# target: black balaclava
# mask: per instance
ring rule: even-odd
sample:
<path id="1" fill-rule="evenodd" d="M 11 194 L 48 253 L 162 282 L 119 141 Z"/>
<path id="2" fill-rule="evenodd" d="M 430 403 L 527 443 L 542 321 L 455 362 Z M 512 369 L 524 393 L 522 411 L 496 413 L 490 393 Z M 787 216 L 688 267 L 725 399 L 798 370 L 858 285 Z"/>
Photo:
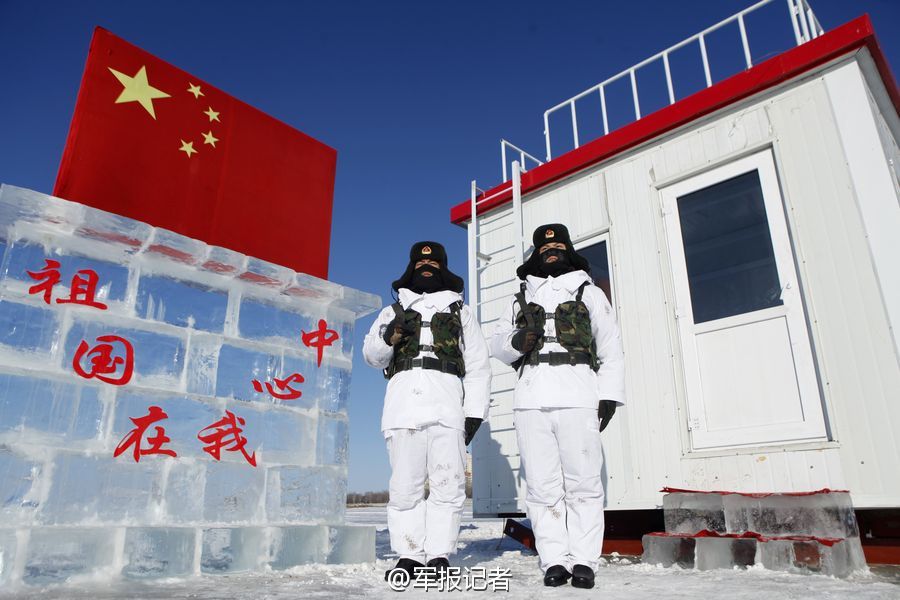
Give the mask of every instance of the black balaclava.
<path id="1" fill-rule="evenodd" d="M 407 288 L 416 293 L 433 293 L 438 291 L 447 290 L 459 293 L 463 292 L 463 280 L 448 269 L 446 252 L 443 246 L 437 242 L 423 241 L 413 245 L 410 251 L 410 259 L 405 272 L 400 278 L 392 283 L 392 289 L 398 292 L 402 288 Z M 441 266 L 438 270 L 428 265 L 423 265 L 417 270 L 415 266 L 417 262 L 424 259 L 433 260 Z M 434 274 L 428 278 L 421 274 L 425 271 L 430 271 Z"/>
<path id="2" fill-rule="evenodd" d="M 524 281 L 530 275 L 540 277 L 559 276 L 572 271 L 582 270 L 590 274 L 590 266 L 589 261 L 574 250 L 568 230 L 564 224 L 547 224 L 536 228 L 533 234 L 533 244 L 534 250 L 527 261 L 517 268 L 517 276 Z M 540 248 L 549 243 L 554 242 L 565 244 L 565 250 L 559 249 L 550 249 L 541 255 Z M 544 259 L 552 252 L 561 258 L 550 264 L 544 263 Z"/>
<path id="3" fill-rule="evenodd" d="M 552 248 L 540 253 L 539 257 L 540 261 L 539 271 L 545 276 L 550 276 L 557 277 L 566 273 L 576 270 L 572 264 L 568 257 L 567 250 Z M 548 263 L 546 260 L 551 256 L 556 256 L 558 260 Z"/>
<path id="4" fill-rule="evenodd" d="M 409 289 L 416 293 L 432 293 L 446 289 L 448 289 L 443 279 L 443 270 L 423 263 L 419 268 L 415 268 L 412 274 L 409 285 Z M 426 277 L 425 273 L 432 273 Z"/>

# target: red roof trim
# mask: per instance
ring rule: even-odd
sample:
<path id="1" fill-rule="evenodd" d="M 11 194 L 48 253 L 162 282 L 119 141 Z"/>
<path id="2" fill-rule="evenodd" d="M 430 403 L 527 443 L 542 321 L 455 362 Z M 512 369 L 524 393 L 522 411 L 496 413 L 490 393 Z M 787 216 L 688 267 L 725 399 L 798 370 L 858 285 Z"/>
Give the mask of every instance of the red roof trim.
<path id="1" fill-rule="evenodd" d="M 792 49 L 718 83 L 556 158 L 522 175 L 522 190 L 524 194 L 548 185 L 578 171 L 607 159 L 736 102 L 775 86 L 864 46 L 868 47 L 895 107 L 900 113 L 900 92 L 878 43 L 868 15 L 863 15 L 802 45 Z M 507 181 L 485 192 L 485 196 L 497 195 L 481 205 L 477 211 L 481 214 L 509 202 L 512 197 L 511 186 Z M 462 224 L 471 218 L 470 200 L 451 207 L 451 223 Z"/>

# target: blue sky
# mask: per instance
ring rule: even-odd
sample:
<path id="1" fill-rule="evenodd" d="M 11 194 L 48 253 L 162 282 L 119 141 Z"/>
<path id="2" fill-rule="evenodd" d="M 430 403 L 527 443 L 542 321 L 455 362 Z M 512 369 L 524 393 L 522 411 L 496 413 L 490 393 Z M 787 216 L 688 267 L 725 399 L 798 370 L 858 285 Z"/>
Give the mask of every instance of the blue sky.
<path id="1" fill-rule="evenodd" d="M 472 178 L 488 187 L 500 182 L 499 138 L 504 137 L 542 158 L 542 111 L 621 70 L 752 4 L 750 0 L 612 2 L 556 0 L 552 2 L 207 2 L 41 2 L 0 0 L 0 181 L 50 193 L 53 186 L 93 28 L 99 25 L 339 150 L 329 277 L 339 283 L 380 294 L 390 303 L 389 285 L 404 269 L 410 244 L 423 238 L 441 241 L 448 248 L 451 270 L 465 276 L 466 242 L 464 230 L 449 223 L 449 207 L 467 197 Z M 374 315 L 358 322 L 351 400 L 350 490 L 386 490 L 390 468 L 379 429 L 384 383 L 380 373 L 366 366 L 358 352 Z M 894 72 L 900 64 L 900 39 L 890 33 L 900 22 L 900 3 L 890 0 L 813 0 L 812 6 L 826 30 L 868 11 Z M 760 26 L 748 25 L 755 59 L 778 47 L 780 39 L 761 19 Z M 770 12 L 781 26 L 788 23 L 783 1 Z M 721 54 L 723 62 L 738 60 L 739 45 Z M 664 88 L 638 81 L 651 96 Z"/>

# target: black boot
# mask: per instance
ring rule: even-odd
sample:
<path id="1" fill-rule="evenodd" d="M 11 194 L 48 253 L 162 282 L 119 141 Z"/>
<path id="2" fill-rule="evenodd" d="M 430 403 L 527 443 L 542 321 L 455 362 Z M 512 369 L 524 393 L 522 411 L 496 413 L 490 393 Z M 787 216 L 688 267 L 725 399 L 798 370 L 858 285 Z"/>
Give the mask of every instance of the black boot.
<path id="1" fill-rule="evenodd" d="M 567 569 L 560 565 L 553 565 L 546 570 L 544 577 L 544 585 L 547 586 L 554 587 L 564 585 L 569 579 L 571 575 Z"/>
<path id="2" fill-rule="evenodd" d="M 571 586 L 575 587 L 587 589 L 593 588 L 595 581 L 595 572 L 589 567 L 584 565 L 578 564 L 573 567 Z"/>
<path id="3" fill-rule="evenodd" d="M 439 558 L 435 558 L 428 561 L 426 566 L 429 568 L 434 568 L 435 576 L 439 581 L 447 577 L 450 566 L 448 559 L 443 557 Z"/>
<path id="4" fill-rule="evenodd" d="M 416 570 L 425 566 L 422 563 L 408 558 L 401 558 L 396 565 L 396 566 L 390 569 L 385 572 L 385 582 L 390 580 L 391 573 L 398 570 L 406 572 L 409 576 L 406 580 L 406 585 L 415 580 L 416 574 Z M 399 579 L 395 579 L 394 582 L 399 582 Z"/>

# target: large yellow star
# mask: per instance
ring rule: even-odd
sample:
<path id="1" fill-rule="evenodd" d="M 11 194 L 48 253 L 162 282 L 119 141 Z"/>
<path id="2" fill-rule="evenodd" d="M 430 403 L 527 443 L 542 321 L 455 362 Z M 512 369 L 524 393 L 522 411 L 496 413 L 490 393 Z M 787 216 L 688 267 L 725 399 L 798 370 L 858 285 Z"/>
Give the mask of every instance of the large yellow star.
<path id="1" fill-rule="evenodd" d="M 193 153 L 199 152 L 193 148 L 193 142 L 188 142 L 181 140 L 182 145 L 179 149 L 179 151 L 184 151 L 189 158 Z"/>
<path id="2" fill-rule="evenodd" d="M 202 96 L 206 95 L 201 91 L 200 85 L 195 85 L 189 82 L 189 87 L 187 91 L 195 96 L 195 100 Z"/>
<path id="3" fill-rule="evenodd" d="M 207 111 L 204 111 L 204 115 L 205 113 L 209 118 L 210 122 L 215 121 L 219 121 L 220 123 L 219 116 L 220 113 L 215 111 L 214 111 L 210 106 Z"/>
<path id="4" fill-rule="evenodd" d="M 156 117 L 152 100 L 157 99 L 170 97 L 170 95 L 162 91 L 151 86 L 148 81 L 146 71 L 146 67 L 142 66 L 134 76 L 128 76 L 111 68 L 108 69 L 119 81 L 124 86 L 121 93 L 115 101 L 115 103 L 137 102 L 155 119 Z"/>
<path id="5" fill-rule="evenodd" d="M 207 133 L 201 133 L 204 138 L 204 144 L 208 144 L 213 146 L 215 148 L 216 143 L 220 139 L 215 138 L 211 130 Z"/>

